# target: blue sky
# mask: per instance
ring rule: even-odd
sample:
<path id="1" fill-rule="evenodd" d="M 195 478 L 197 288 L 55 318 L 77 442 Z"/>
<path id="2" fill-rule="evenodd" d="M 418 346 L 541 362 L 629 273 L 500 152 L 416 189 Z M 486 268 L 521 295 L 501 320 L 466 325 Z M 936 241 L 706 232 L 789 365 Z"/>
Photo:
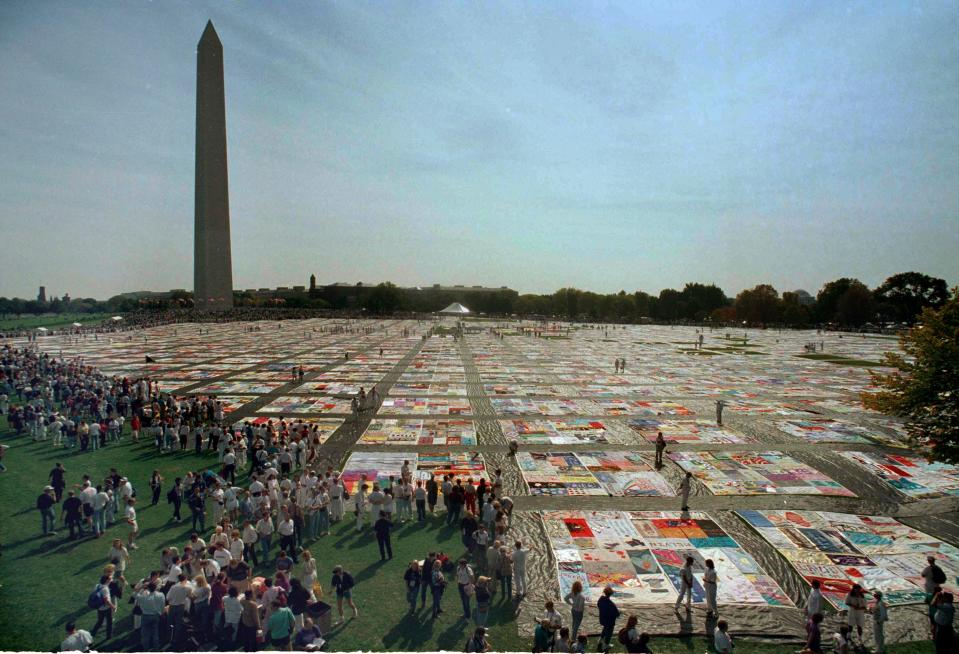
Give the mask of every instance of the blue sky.
<path id="1" fill-rule="evenodd" d="M 224 45 L 234 278 L 236 288 L 305 284 L 311 272 L 321 281 L 508 285 L 526 292 L 548 292 L 567 285 L 605 292 L 682 286 L 687 281 L 716 282 L 730 295 L 761 282 L 812 291 L 839 276 L 854 276 L 873 286 L 895 272 L 917 269 L 959 284 L 959 6 L 954 2 L 620 2 L 21 2 L 0 2 L 0 219 L 5 244 L 0 271 L 0 295 L 32 297 L 43 283 L 50 294 L 103 297 L 126 290 L 192 288 L 192 253 L 196 42 L 210 17 Z"/>

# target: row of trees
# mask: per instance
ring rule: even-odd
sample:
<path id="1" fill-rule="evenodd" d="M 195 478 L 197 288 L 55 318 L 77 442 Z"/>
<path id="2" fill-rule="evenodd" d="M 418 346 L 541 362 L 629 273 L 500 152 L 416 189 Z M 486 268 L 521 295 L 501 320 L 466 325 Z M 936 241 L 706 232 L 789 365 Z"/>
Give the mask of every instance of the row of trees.
<path id="1" fill-rule="evenodd" d="M 891 276 L 873 290 L 857 279 L 843 278 L 826 283 L 814 298 L 805 292 L 779 292 L 770 284 L 761 284 L 730 299 L 714 284 L 687 283 L 682 290 L 664 289 L 656 296 L 642 291 L 601 294 L 574 288 L 563 288 L 551 294 L 520 294 L 510 289 L 490 290 L 402 289 L 389 282 L 371 286 L 364 285 L 325 287 L 309 293 L 291 294 L 275 297 L 254 295 L 239 291 L 234 294 L 235 306 L 250 306 L 348 310 L 364 309 L 374 315 L 387 315 L 399 312 L 435 312 L 454 302 L 460 302 L 476 313 L 495 315 L 546 316 L 577 320 L 635 322 L 646 320 L 662 322 L 700 322 L 803 326 L 829 323 L 856 328 L 867 323 L 913 323 L 924 308 L 940 308 L 949 297 L 946 281 L 913 271 Z M 179 291 L 169 298 L 134 299 L 118 296 L 104 302 L 88 299 L 40 303 L 30 300 L 0 298 L 0 314 L 125 311 L 141 308 L 192 307 L 191 293 Z"/>

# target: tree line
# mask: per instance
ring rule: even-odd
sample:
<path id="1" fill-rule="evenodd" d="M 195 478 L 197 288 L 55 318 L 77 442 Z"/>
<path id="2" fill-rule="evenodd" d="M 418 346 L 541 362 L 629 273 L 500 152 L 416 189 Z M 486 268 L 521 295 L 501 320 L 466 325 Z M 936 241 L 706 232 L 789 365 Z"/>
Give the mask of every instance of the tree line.
<path id="1" fill-rule="evenodd" d="M 604 294 L 573 288 L 562 288 L 550 294 L 521 294 L 509 289 L 483 291 L 438 289 L 402 289 L 389 282 L 371 285 L 324 287 L 312 292 L 276 297 L 255 297 L 242 291 L 234 292 L 235 306 L 296 308 L 341 311 L 364 310 L 371 315 L 390 315 L 400 313 L 427 313 L 439 311 L 455 301 L 464 304 L 475 314 L 634 323 L 648 321 L 729 324 L 804 326 L 832 324 L 847 327 L 860 327 L 866 324 L 914 323 L 924 308 L 941 308 L 950 297 L 946 280 L 915 272 L 894 274 L 873 290 L 858 279 L 844 277 L 825 284 L 815 296 L 793 291 L 780 292 L 770 284 L 760 284 L 731 298 L 715 284 L 688 283 L 681 289 L 662 289 L 657 296 L 641 291 Z M 0 314 L 28 314 L 74 312 L 121 312 L 139 309 L 190 308 L 193 296 L 181 290 L 169 298 L 140 301 L 118 296 L 104 302 L 88 299 L 40 303 L 34 300 L 0 298 Z"/>

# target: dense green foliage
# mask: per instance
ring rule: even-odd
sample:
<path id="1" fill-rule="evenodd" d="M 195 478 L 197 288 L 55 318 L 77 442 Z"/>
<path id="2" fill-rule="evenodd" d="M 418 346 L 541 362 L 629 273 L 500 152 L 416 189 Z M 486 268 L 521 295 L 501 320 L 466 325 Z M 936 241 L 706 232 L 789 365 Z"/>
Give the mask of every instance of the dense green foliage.
<path id="1" fill-rule="evenodd" d="M 886 353 L 883 363 L 897 370 L 889 374 L 873 374 L 873 381 L 884 389 L 878 393 L 864 395 L 864 400 L 871 408 L 905 417 L 911 441 L 920 449 L 928 449 L 934 459 L 959 464 L 959 287 L 941 309 L 926 308 L 921 315 L 921 323 L 901 336 L 902 353 Z"/>

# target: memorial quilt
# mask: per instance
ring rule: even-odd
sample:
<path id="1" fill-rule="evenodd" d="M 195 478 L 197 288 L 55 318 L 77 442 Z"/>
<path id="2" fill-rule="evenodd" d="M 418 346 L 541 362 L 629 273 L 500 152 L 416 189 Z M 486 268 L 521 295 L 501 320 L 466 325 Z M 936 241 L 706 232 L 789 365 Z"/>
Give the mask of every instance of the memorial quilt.
<path id="1" fill-rule="evenodd" d="M 584 452 L 519 452 L 515 458 L 531 495 L 606 495 L 631 496 L 670 496 L 675 495 L 666 480 L 638 453 L 606 451 Z"/>
<path id="2" fill-rule="evenodd" d="M 646 440 L 655 444 L 658 433 L 662 432 L 664 438 L 667 443 L 735 444 L 753 442 L 752 438 L 734 433 L 727 428 L 703 421 L 687 421 L 665 420 L 650 418 L 637 418 L 628 420 L 628 426 Z"/>
<path id="3" fill-rule="evenodd" d="M 853 584 L 858 583 L 868 591 L 881 590 L 887 603 L 891 605 L 916 604 L 924 602 L 925 596 L 921 572 L 926 566 L 926 556 L 935 556 L 948 581 L 943 586 L 948 592 L 957 593 L 956 579 L 959 574 L 959 549 L 888 517 L 808 511 L 767 511 L 745 510 L 736 512 L 789 562 L 792 567 L 809 583 L 818 579 L 824 596 L 836 609 L 843 609 L 845 597 Z"/>
<path id="4" fill-rule="evenodd" d="M 581 582 L 589 602 L 594 604 L 608 584 L 613 587 L 613 600 L 621 607 L 675 603 L 680 587 L 680 572 L 687 556 L 693 557 L 693 602 L 704 602 L 703 577 L 706 559 L 713 559 L 718 579 L 718 603 L 763 606 L 793 606 L 787 595 L 753 558 L 706 513 L 681 514 L 673 512 L 621 512 L 545 511 L 542 516 L 556 563 L 561 597 L 566 596 L 575 581 Z"/>
<path id="5" fill-rule="evenodd" d="M 959 495 L 959 466 L 935 461 L 930 461 L 920 457 L 874 452 L 840 452 L 841 456 L 861 466 L 893 488 L 906 495 L 915 498 L 926 498 Z"/>
<path id="6" fill-rule="evenodd" d="M 780 452 L 679 452 L 668 454 L 669 458 L 700 481 L 715 495 L 757 495 L 772 494 L 817 495 L 856 497 L 853 493 L 822 473 Z"/>

